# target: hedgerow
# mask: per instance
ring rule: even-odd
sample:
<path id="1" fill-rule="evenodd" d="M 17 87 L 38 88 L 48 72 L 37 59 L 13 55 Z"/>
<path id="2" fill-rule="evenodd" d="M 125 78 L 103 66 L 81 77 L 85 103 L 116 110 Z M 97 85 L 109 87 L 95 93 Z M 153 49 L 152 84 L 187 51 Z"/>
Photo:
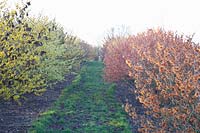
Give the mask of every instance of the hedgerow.
<path id="1" fill-rule="evenodd" d="M 106 66 L 104 70 L 105 75 L 105 79 L 108 81 L 114 81 L 121 80 L 127 77 L 128 75 L 128 67 L 125 62 L 125 59 L 129 58 L 131 54 L 131 48 L 130 46 L 131 40 L 127 39 L 124 37 L 115 37 L 117 38 L 108 39 L 105 43 L 103 49 L 104 63 Z"/>
<path id="2" fill-rule="evenodd" d="M 27 9 L 30 4 L 28 1 L 22 8 L 18 6 L 15 10 L 7 8 L 5 3 L 1 3 L 0 26 L 0 65 L 0 97 L 6 100 L 12 98 L 15 100 L 19 99 L 21 95 L 25 93 L 29 93 L 33 92 L 37 94 L 41 92 L 45 91 L 46 84 L 44 79 L 41 74 L 36 73 L 37 68 L 40 66 L 41 60 L 41 56 L 36 54 L 35 50 L 37 46 L 41 39 L 38 39 L 36 34 L 32 34 L 32 29 L 26 21 L 27 15 Z"/>
<path id="3" fill-rule="evenodd" d="M 51 84 L 64 79 L 65 75 L 73 70 L 73 68 L 79 66 L 81 61 L 84 56 L 84 50 L 82 50 L 79 39 L 71 35 L 66 35 L 63 27 L 58 24 L 55 20 L 49 20 L 48 17 L 38 16 L 40 17 L 35 17 L 29 16 L 29 12 L 28 9 L 31 4 L 29 1 L 19 4 L 14 8 L 8 8 L 6 1 L 0 2 L 0 99 L 9 100 L 13 99 L 17 101 L 21 98 L 27 93 L 33 93 L 37 95 L 41 94 L 46 90 L 47 86 L 50 86 Z"/>
<path id="4" fill-rule="evenodd" d="M 32 23 L 37 33 L 39 28 L 44 27 L 41 29 L 45 29 L 45 35 L 43 41 L 43 45 L 37 48 L 37 49 L 42 57 L 42 62 L 39 71 L 39 73 L 43 73 L 43 76 L 45 76 L 48 82 L 53 82 L 63 80 L 65 75 L 71 71 L 73 67 L 74 66 L 79 65 L 82 59 L 83 55 L 83 51 L 80 45 L 80 39 L 74 36 L 70 35 L 66 35 L 62 26 L 58 25 L 55 21 L 55 20 L 50 21 L 49 22 L 47 18 L 42 17 L 39 19 L 40 18 L 34 19 L 32 18 L 30 23 Z"/>
<path id="5" fill-rule="evenodd" d="M 121 49 L 120 54 L 128 52 L 126 57 L 121 62 L 121 67 L 128 68 L 124 75 L 128 74 L 130 78 L 134 79 L 136 87 L 135 94 L 146 110 L 147 117 L 135 115 L 130 116 L 140 118 L 141 125 L 140 132 L 200 132 L 200 109 L 199 93 L 200 89 L 200 46 L 192 42 L 193 39 L 180 36 L 172 32 L 167 32 L 161 29 L 157 30 L 149 30 L 146 32 L 141 33 L 136 36 L 126 37 L 125 42 L 131 40 L 127 49 Z M 115 70 L 115 76 L 121 76 L 122 71 L 117 68 L 115 64 L 119 63 L 119 59 L 112 58 L 113 66 L 107 63 L 106 59 L 111 59 L 106 55 L 104 60 L 106 65 L 105 69 L 109 69 L 111 68 Z M 135 110 L 133 106 L 128 106 L 126 110 Z M 115 47 L 120 50 L 121 44 L 120 42 Z M 116 53 L 114 48 L 109 54 L 113 54 Z M 136 114 L 136 112 L 132 112 L 131 114 Z M 112 75 L 108 77 L 112 79 Z"/>

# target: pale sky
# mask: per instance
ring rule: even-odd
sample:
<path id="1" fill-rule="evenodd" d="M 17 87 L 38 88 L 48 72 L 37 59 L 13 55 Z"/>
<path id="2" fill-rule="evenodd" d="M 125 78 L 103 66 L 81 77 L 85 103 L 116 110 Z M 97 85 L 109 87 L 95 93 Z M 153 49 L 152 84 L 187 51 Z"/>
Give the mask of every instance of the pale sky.
<path id="1" fill-rule="evenodd" d="M 145 31 L 149 28 L 154 28 L 161 27 L 167 30 L 179 31 L 177 33 L 183 33 L 189 35 L 196 33 L 194 37 L 194 42 L 200 42 L 200 0 L 32 0 L 31 12 L 37 14 L 40 12 L 45 15 L 47 15 L 51 18 L 56 18 L 57 22 L 64 26 L 67 32 L 71 32 L 87 42 L 94 45 L 100 45 L 103 39 L 106 35 L 107 31 L 113 27 L 118 27 L 122 25 L 128 26 L 133 34 Z"/>

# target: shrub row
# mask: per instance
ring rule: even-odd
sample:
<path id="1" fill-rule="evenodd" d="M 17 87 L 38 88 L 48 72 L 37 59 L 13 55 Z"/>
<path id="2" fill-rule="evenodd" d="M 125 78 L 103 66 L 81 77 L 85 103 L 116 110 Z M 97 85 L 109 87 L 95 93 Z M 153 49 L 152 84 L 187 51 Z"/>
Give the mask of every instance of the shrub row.
<path id="1" fill-rule="evenodd" d="M 146 32 L 141 33 L 135 36 L 130 36 L 125 38 L 119 37 L 109 40 L 104 47 L 105 55 L 104 59 L 105 67 L 105 78 L 111 81 L 120 80 L 128 76 L 130 78 L 135 80 L 136 89 L 135 92 L 139 101 L 140 101 L 146 110 L 145 114 L 149 116 L 141 120 L 141 125 L 140 132 L 199 132 L 200 130 L 200 91 L 200 46 L 192 42 L 192 38 L 188 37 L 180 36 L 172 32 L 167 32 L 161 29 L 153 30 L 151 29 Z M 128 108 L 134 108 L 133 106 Z"/>
<path id="2" fill-rule="evenodd" d="M 37 17 L 30 17 L 28 9 L 31 4 L 30 2 L 19 4 L 14 9 L 8 7 L 6 1 L 0 3 L 0 99 L 9 100 L 13 99 L 17 101 L 27 93 L 33 93 L 39 95 L 46 90 L 46 87 L 58 81 L 63 80 L 65 75 L 71 71 L 78 67 L 81 61 L 84 57 L 84 51 L 80 44 L 81 40 L 74 36 L 65 34 L 63 27 L 58 24 L 55 20 L 50 20 L 46 17 L 41 16 Z"/>

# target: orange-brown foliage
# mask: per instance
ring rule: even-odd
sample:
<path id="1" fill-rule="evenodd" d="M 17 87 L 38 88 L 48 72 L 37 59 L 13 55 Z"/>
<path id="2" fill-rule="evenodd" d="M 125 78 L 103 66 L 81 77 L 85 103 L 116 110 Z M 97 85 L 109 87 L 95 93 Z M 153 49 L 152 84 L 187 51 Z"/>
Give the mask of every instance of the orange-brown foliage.
<path id="1" fill-rule="evenodd" d="M 126 59 L 131 57 L 131 49 L 130 45 L 129 45 L 132 40 L 126 38 L 122 38 L 118 37 L 118 38 L 108 40 L 104 45 L 104 62 L 106 65 L 105 70 L 104 68 L 105 78 L 108 81 L 116 81 L 127 77 L 129 73 L 128 72 L 128 67 L 126 64 Z"/>
<path id="2" fill-rule="evenodd" d="M 135 79 L 135 84 L 137 88 L 135 93 L 138 94 L 138 98 L 139 100 L 147 110 L 146 114 L 150 115 L 154 118 L 142 121 L 140 132 L 146 132 L 150 131 L 159 132 L 200 132 L 200 47 L 192 42 L 190 38 L 186 38 L 177 35 L 172 32 L 167 32 L 161 29 L 156 30 L 148 30 L 147 32 L 141 33 L 136 36 L 130 37 L 115 44 L 114 49 L 110 49 L 113 44 L 105 45 L 109 48 L 108 52 L 109 58 L 105 57 L 105 68 L 106 76 L 110 81 L 114 76 L 114 80 L 123 78 L 117 78 L 117 76 L 123 76 L 128 75 L 134 79 Z M 119 54 L 116 60 L 116 53 L 115 48 Z M 126 46 L 122 50 L 122 47 L 125 42 Z M 113 61 L 110 64 L 107 60 Z M 123 56 L 124 58 L 117 59 Z M 111 41 L 115 42 L 116 40 Z"/>

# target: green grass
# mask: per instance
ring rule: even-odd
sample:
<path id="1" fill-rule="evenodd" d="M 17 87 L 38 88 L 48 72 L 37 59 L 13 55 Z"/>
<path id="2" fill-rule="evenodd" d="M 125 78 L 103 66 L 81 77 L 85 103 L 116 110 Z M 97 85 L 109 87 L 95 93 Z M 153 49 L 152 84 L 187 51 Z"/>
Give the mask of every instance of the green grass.
<path id="1" fill-rule="evenodd" d="M 65 88 L 60 97 L 55 103 L 53 107 L 47 111 L 42 113 L 38 119 L 33 123 L 32 128 L 30 128 L 29 132 L 47 132 L 58 133 L 62 132 L 67 133 L 130 133 L 131 131 L 127 118 L 126 114 L 123 109 L 120 103 L 115 99 L 114 93 L 115 85 L 104 82 L 102 76 L 103 64 L 100 62 L 88 62 L 81 70 L 80 74 L 76 77 L 71 86 Z"/>

